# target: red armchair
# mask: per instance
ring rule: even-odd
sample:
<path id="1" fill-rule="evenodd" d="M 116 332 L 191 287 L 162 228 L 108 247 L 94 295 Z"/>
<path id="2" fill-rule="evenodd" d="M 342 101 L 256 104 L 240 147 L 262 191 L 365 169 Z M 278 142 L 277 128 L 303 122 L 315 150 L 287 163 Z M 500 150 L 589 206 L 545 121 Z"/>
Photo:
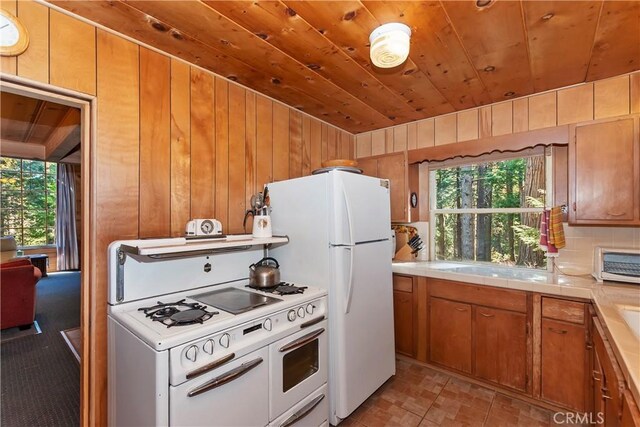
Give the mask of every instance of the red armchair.
<path id="1" fill-rule="evenodd" d="M 31 264 L 29 259 L 25 258 L 23 259 L 16 259 L 6 263 L 0 264 L 0 329 L 5 329 L 18 326 L 25 329 L 31 326 L 35 320 L 36 284 L 42 275 L 39 269 Z"/>

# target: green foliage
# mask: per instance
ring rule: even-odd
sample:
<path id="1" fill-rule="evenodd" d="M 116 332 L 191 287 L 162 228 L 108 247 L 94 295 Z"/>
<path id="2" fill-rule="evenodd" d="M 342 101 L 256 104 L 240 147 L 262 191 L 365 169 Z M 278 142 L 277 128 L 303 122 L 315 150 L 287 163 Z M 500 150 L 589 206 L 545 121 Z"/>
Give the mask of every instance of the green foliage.
<path id="1" fill-rule="evenodd" d="M 55 243 L 56 185 L 57 164 L 32 160 L 24 160 L 0 157 L 0 232 L 4 235 L 14 235 L 19 246 L 31 246 Z"/>

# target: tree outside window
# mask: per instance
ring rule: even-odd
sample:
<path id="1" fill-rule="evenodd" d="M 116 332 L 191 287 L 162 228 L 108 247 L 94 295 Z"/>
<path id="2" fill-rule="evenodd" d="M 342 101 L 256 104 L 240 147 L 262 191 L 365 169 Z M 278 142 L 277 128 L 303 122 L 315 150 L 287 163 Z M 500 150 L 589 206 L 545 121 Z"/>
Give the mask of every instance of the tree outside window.
<path id="1" fill-rule="evenodd" d="M 540 216 L 545 206 L 545 155 L 537 155 L 529 157 L 440 168 L 431 172 L 431 179 L 435 180 L 435 197 L 432 203 L 432 231 L 435 260 L 479 261 L 538 268 L 546 267 L 545 253 L 538 249 Z"/>
<path id="2" fill-rule="evenodd" d="M 55 244 L 56 185 L 57 169 L 57 164 L 48 162 L 0 157 L 0 231 L 3 236 L 10 235 L 14 236 L 18 245 L 24 247 Z"/>

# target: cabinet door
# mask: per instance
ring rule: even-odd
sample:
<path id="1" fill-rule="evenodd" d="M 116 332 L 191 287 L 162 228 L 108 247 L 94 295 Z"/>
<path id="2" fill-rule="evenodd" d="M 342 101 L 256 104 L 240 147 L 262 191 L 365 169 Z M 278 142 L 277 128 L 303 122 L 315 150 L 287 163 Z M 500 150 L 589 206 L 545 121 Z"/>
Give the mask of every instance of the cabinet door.
<path id="1" fill-rule="evenodd" d="M 408 204 L 405 157 L 404 152 L 382 157 L 377 159 L 377 176 L 381 178 L 390 179 L 391 222 L 402 222 L 407 221 L 408 213 Z"/>
<path id="2" fill-rule="evenodd" d="M 546 319 L 542 319 L 542 330 L 541 335 L 542 349 L 541 353 L 542 361 L 541 373 L 542 379 L 542 397 L 561 406 L 583 412 L 586 410 L 586 368 L 588 360 L 588 354 L 586 348 L 586 330 L 584 326 Z"/>
<path id="3" fill-rule="evenodd" d="M 605 425 L 610 426 L 616 426 L 620 425 L 622 410 L 622 398 L 625 388 L 625 382 L 613 352 L 608 341 L 605 336 L 604 331 L 600 322 L 597 318 L 593 318 L 593 334 L 594 348 L 600 364 L 602 374 L 601 389 L 601 393 L 604 403 Z"/>
<path id="4" fill-rule="evenodd" d="M 570 146 L 571 178 L 572 183 L 573 209 L 569 218 L 572 223 L 585 224 L 621 224 L 638 223 L 639 181 L 639 164 L 637 118 L 625 118 L 616 120 L 576 126 L 575 137 Z"/>
<path id="5" fill-rule="evenodd" d="M 377 159 L 373 158 L 368 158 L 366 159 L 358 159 L 358 168 L 362 169 L 364 175 L 376 177 L 377 175 Z"/>
<path id="6" fill-rule="evenodd" d="M 496 309 L 481 307 L 474 307 L 475 345 L 475 373 L 478 377 L 522 391 L 526 390 L 527 357 L 527 320 L 525 314 Z"/>
<path id="7" fill-rule="evenodd" d="M 404 354 L 411 357 L 415 357 L 415 345 L 414 334 L 415 328 L 414 315 L 415 317 L 414 306 L 413 278 L 409 276 L 397 275 L 393 275 L 393 282 L 394 330 L 396 352 Z"/>
<path id="8" fill-rule="evenodd" d="M 592 420 L 600 420 L 604 421 L 604 417 L 606 406 L 602 391 L 604 384 L 604 376 L 602 367 L 597 353 L 594 348 L 592 352 L 593 362 L 593 369 L 591 381 L 592 381 L 593 413 Z"/>
<path id="9" fill-rule="evenodd" d="M 471 305 L 467 304 L 454 302 L 437 298 L 430 298 L 430 326 L 429 330 L 430 340 L 430 361 L 467 373 L 471 373 L 472 363 L 472 333 L 471 322 L 472 318 Z"/>
<path id="10" fill-rule="evenodd" d="M 624 427 L 640 427 L 640 411 L 637 406 L 631 393 L 629 390 L 625 390 L 622 401 L 622 410 L 621 425 Z"/>

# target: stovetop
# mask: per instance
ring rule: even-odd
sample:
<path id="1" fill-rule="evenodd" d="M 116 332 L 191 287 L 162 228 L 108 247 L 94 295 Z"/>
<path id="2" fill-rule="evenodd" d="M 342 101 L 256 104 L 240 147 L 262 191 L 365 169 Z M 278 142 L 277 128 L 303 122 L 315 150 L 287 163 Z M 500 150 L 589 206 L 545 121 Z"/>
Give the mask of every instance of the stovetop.
<path id="1" fill-rule="evenodd" d="M 248 287 L 248 282 L 244 280 L 231 284 L 212 286 L 120 304 L 108 307 L 109 316 L 124 326 L 145 342 L 157 350 L 163 350 L 218 331 L 250 321 L 255 318 L 286 309 L 326 295 L 326 290 L 307 286 L 302 293 L 280 295 L 272 290 L 255 290 Z M 237 310 L 240 306 L 227 305 L 234 296 L 242 295 L 241 300 L 258 302 L 253 309 Z M 179 303 L 168 307 L 161 304 Z M 269 303 L 259 303 L 267 299 Z"/>

